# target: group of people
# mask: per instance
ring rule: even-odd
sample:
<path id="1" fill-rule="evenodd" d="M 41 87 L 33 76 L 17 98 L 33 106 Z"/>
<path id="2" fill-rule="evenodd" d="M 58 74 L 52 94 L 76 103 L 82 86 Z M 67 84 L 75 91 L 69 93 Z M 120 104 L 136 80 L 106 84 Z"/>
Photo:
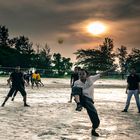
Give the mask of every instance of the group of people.
<path id="1" fill-rule="evenodd" d="M 44 86 L 44 84 L 42 83 L 40 75 L 38 71 L 34 71 L 36 72 L 32 73 L 31 82 L 32 86 L 32 90 L 35 85 L 37 86 L 38 89 L 40 85 L 41 86 Z"/>
<path id="2" fill-rule="evenodd" d="M 41 86 L 44 86 L 43 82 L 42 84 L 40 73 L 37 71 L 36 71 L 32 73 L 32 71 L 25 73 L 23 73 L 23 78 L 25 82 L 24 82 L 26 86 L 32 85 L 31 86 L 33 90 L 33 86 L 34 88 L 36 86 L 38 89 L 40 85 Z M 11 83 L 12 83 L 10 76 L 7 80 L 7 86 L 8 84 L 10 88 L 11 87 Z"/>
<path id="3" fill-rule="evenodd" d="M 79 68 L 81 67 L 75 67 L 74 72 L 71 76 L 71 77 L 70 83 L 72 90 L 70 97 L 70 101 L 68 102 L 72 102 L 72 97 L 74 97 L 74 99 L 77 105 L 76 107 L 76 111 L 81 111 L 83 107 L 87 110 L 87 112 L 92 124 L 92 129 L 91 134 L 94 136 L 99 136 L 99 135 L 96 131 L 97 128 L 99 127 L 100 121 L 97 111 L 94 105 L 94 100 L 93 96 L 94 88 L 94 82 L 99 79 L 99 78 L 113 69 L 108 70 L 104 72 L 101 72 L 95 75 L 91 75 L 84 69 Z M 129 110 L 128 109 L 132 95 L 136 96 L 135 97 L 138 109 L 138 113 L 140 113 L 140 109 L 139 92 L 140 91 L 139 88 L 140 77 L 136 74 L 136 72 L 134 68 L 132 68 L 131 72 L 127 79 L 127 89 L 126 87 L 127 98 L 126 105 L 123 111 L 121 112 L 126 112 Z M 20 91 L 20 92 L 23 97 L 24 105 L 25 107 L 29 107 L 29 105 L 27 103 L 27 95 L 24 86 L 24 80 L 23 75 L 20 71 L 20 67 L 16 67 L 15 72 L 11 73 L 10 78 L 12 82 L 12 85 L 10 90 L 4 101 L 1 106 L 3 107 L 8 99 L 12 96 L 15 92 Z M 36 76 L 35 78 L 33 74 L 32 79 L 36 85 Z"/>
<path id="4" fill-rule="evenodd" d="M 70 97 L 70 101 L 68 102 L 72 102 L 72 97 L 74 97 L 74 99 L 77 105 L 76 107 L 76 111 L 81 111 L 83 107 L 87 110 L 87 112 L 92 124 L 92 129 L 91 134 L 98 137 L 99 135 L 96 131 L 97 128 L 99 127 L 100 121 L 97 111 L 94 105 L 94 100 L 93 96 L 94 88 L 94 82 L 100 78 L 103 75 L 109 72 L 111 69 L 104 72 L 99 73 L 93 76 L 88 73 L 85 69 L 80 69 L 79 67 L 75 67 L 74 72 L 71 76 L 71 80 L 70 82 L 72 89 L 72 91 Z M 127 78 L 127 88 L 126 86 L 127 99 L 126 104 L 124 110 L 121 111 L 123 112 L 127 112 L 129 107 L 132 95 L 136 96 L 135 97 L 136 102 L 138 110 L 138 113 L 140 113 L 140 102 L 139 98 L 140 88 L 139 84 L 140 82 L 140 78 L 136 73 L 135 67 L 130 70 L 130 74 Z"/>
<path id="5" fill-rule="evenodd" d="M 7 95 L 4 101 L 1 106 L 4 107 L 5 105 L 5 104 L 9 98 L 10 97 L 12 97 L 12 99 L 10 100 L 14 101 L 15 95 L 16 97 L 18 91 L 20 92 L 23 97 L 24 106 L 26 107 L 30 107 L 29 106 L 26 102 L 27 102 L 27 94 L 25 90 L 25 85 L 29 85 L 29 84 L 31 80 L 31 85 L 33 89 L 35 83 L 38 88 L 40 83 L 40 86 L 44 86 L 45 85 L 41 82 L 41 78 L 40 75 L 36 70 L 35 73 L 29 74 L 30 73 L 26 74 L 23 74 L 21 71 L 19 66 L 18 65 L 15 69 L 15 71 L 10 74 L 10 76 L 7 81 L 9 86 L 10 86 L 10 90 Z"/>

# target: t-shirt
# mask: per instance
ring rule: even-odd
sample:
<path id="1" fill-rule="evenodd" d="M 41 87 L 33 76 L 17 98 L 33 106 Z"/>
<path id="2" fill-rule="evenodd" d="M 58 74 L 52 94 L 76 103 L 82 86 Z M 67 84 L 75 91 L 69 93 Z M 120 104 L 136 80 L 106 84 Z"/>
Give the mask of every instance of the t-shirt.
<path id="1" fill-rule="evenodd" d="M 37 75 L 38 74 L 34 73 L 32 75 L 32 79 L 36 79 Z"/>
<path id="2" fill-rule="evenodd" d="M 23 86 L 24 85 L 23 74 L 22 72 L 12 72 L 10 76 L 12 82 L 12 86 L 19 87 L 19 86 Z"/>
<path id="3" fill-rule="evenodd" d="M 37 80 L 41 80 L 40 74 L 38 73 L 36 77 Z"/>
<path id="4" fill-rule="evenodd" d="M 83 95 L 89 98 L 93 99 L 94 87 L 93 83 L 100 78 L 100 74 L 96 74 L 98 75 L 90 76 L 87 78 L 85 83 L 83 83 L 80 79 L 76 81 L 75 80 L 74 87 L 76 86 L 77 87 L 81 87 L 83 90 Z"/>
<path id="5" fill-rule="evenodd" d="M 128 87 L 129 90 L 137 90 L 139 87 L 140 77 L 138 75 L 134 74 L 135 75 L 130 74 L 127 79 Z"/>
<path id="6" fill-rule="evenodd" d="M 75 84 L 73 83 L 79 79 L 79 77 L 78 73 L 74 73 L 72 74 L 71 75 L 72 85 L 73 85 Z"/>

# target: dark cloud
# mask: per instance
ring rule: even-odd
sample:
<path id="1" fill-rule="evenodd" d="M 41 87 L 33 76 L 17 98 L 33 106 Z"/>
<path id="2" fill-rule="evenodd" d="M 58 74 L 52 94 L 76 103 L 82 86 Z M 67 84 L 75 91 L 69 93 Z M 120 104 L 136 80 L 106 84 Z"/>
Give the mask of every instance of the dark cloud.
<path id="1" fill-rule="evenodd" d="M 22 34 L 28 36 L 35 42 L 42 42 L 48 40 L 51 42 L 55 39 L 62 36 L 64 37 L 68 46 L 80 45 L 83 43 L 90 41 L 99 41 L 99 38 L 92 39 L 80 32 L 80 28 L 78 25 L 83 22 L 87 20 L 99 20 L 104 21 L 111 25 L 112 29 L 110 34 L 115 40 L 125 44 L 129 44 L 134 45 L 131 47 L 135 47 L 140 45 L 139 37 L 140 33 L 139 27 L 140 19 L 140 1 L 138 0 L 79 0 L 29 0 L 31 1 L 26 0 L 18 1 L 20 0 L 4 1 L 0 1 L 0 19 L 1 23 L 0 24 L 5 25 L 9 28 L 10 34 L 15 35 L 20 35 Z M 69 48 L 69 52 L 73 53 L 74 48 Z"/>

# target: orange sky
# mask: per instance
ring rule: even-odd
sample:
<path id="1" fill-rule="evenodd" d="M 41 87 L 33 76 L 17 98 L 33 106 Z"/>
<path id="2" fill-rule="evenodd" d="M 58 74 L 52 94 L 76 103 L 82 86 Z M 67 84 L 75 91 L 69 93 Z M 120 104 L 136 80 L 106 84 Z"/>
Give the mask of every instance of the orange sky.
<path id="1" fill-rule="evenodd" d="M 34 44 L 34 48 L 36 44 L 40 44 L 44 46 L 46 42 L 50 47 L 52 53 L 61 53 L 65 57 L 70 57 L 75 62 L 75 55 L 73 54 L 77 49 L 86 48 L 97 48 L 103 41 L 105 37 L 109 37 L 114 40 L 115 48 L 119 47 L 122 45 L 126 46 L 129 50 L 132 48 L 138 48 L 140 44 L 140 38 L 139 40 L 140 32 L 140 6 L 139 8 L 140 2 L 139 0 L 124 0 L 126 1 L 118 0 L 105 0 L 107 1 L 99 0 L 52 0 L 21 0 L 23 1 L 15 0 L 10 1 L 0 1 L 0 17 L 1 25 L 6 25 L 9 31 L 10 38 L 17 36 L 24 35 L 28 37 Z M 99 21 L 103 23 L 108 27 L 106 32 L 98 36 L 94 36 L 87 32 L 85 28 L 90 22 L 94 22 Z M 63 44 L 59 44 L 57 40 L 62 37 L 64 41 Z"/>

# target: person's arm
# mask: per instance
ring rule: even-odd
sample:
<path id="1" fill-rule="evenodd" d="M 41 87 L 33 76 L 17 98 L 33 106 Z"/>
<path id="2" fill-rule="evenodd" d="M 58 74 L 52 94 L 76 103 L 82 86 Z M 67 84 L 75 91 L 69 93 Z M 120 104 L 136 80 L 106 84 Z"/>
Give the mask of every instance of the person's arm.
<path id="1" fill-rule="evenodd" d="M 11 78 L 9 77 L 7 80 L 7 85 L 10 85 Z"/>
<path id="2" fill-rule="evenodd" d="M 70 84 L 70 86 L 72 86 L 73 80 L 73 75 L 71 75 Z"/>
<path id="3" fill-rule="evenodd" d="M 127 82 L 126 91 L 126 95 L 128 92 L 127 93 L 129 85 L 129 84 Z"/>
<path id="4" fill-rule="evenodd" d="M 102 72 L 99 72 L 100 76 L 104 76 L 105 75 L 109 72 L 115 69 L 114 67 L 112 68 Z"/>
<path id="5" fill-rule="evenodd" d="M 90 76 L 90 78 L 92 81 L 93 82 L 94 82 L 100 78 L 100 74 L 95 74 L 97 75 Z"/>
<path id="6" fill-rule="evenodd" d="M 94 82 L 104 75 L 113 70 L 115 69 L 113 68 L 110 69 L 102 72 L 100 72 L 97 74 L 93 76 L 90 76 L 91 80 Z"/>

